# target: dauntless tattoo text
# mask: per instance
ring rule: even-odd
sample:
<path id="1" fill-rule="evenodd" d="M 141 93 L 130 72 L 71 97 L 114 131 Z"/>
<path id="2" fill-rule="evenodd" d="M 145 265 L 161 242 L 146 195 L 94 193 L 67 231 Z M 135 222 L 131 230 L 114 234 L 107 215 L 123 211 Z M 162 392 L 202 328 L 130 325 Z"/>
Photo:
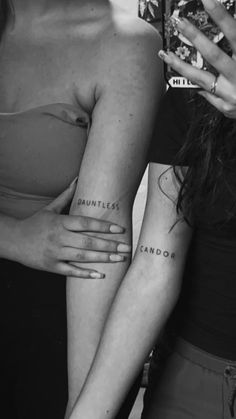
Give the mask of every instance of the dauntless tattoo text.
<path id="1" fill-rule="evenodd" d="M 154 255 L 159 256 L 163 256 L 164 258 L 168 258 L 175 259 L 176 255 L 174 252 L 166 251 L 168 250 L 163 250 L 161 249 L 148 246 L 141 245 L 140 248 L 140 252 Z"/>
<path id="2" fill-rule="evenodd" d="M 77 204 L 79 206 L 95 207 L 100 208 L 106 209 L 108 210 L 119 211 L 119 203 L 118 201 L 114 202 L 108 202 L 96 200 L 78 199 Z"/>

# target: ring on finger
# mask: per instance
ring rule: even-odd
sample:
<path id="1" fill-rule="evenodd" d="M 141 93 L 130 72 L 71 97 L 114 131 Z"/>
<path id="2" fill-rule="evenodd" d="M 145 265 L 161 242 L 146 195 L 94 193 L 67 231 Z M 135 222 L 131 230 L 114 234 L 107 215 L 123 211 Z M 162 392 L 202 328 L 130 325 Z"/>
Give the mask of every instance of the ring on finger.
<path id="1" fill-rule="evenodd" d="M 210 87 L 210 93 L 214 95 L 216 94 L 216 92 L 218 81 L 218 75 L 216 76 L 215 77 Z"/>

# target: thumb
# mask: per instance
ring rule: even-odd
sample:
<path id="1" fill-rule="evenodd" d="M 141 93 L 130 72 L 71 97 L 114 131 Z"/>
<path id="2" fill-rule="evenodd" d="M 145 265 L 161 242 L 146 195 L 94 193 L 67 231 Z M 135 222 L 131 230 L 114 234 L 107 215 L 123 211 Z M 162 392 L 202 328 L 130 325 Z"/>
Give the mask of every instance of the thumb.
<path id="1" fill-rule="evenodd" d="M 71 203 L 72 200 L 75 192 L 78 180 L 78 177 L 76 177 L 65 191 L 64 191 L 49 204 L 43 209 L 57 213 L 61 213 L 64 208 Z"/>

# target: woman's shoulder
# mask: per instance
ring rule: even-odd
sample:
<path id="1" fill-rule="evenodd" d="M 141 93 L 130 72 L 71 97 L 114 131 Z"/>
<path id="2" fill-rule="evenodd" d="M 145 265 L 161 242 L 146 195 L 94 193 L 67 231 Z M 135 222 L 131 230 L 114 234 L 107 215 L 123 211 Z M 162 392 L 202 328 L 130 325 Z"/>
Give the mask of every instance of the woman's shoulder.
<path id="1" fill-rule="evenodd" d="M 158 52 L 162 46 L 161 38 L 157 30 L 143 20 L 117 6 L 111 6 L 102 13 L 98 14 L 94 14 L 93 18 L 89 18 L 82 23 L 78 21 L 75 29 L 73 29 L 73 33 L 77 34 L 73 40 L 73 48 L 77 45 L 77 50 L 75 47 L 75 60 L 80 61 L 82 57 L 80 53 L 82 48 L 86 49 L 85 58 L 94 64 L 92 67 L 96 69 L 96 74 L 100 78 L 103 72 L 106 75 L 108 70 L 115 66 L 120 68 L 132 62 L 135 64 L 139 63 L 144 68 L 152 65 L 162 67 L 158 56 Z M 81 40 L 83 40 L 81 48 Z"/>
<path id="2" fill-rule="evenodd" d="M 156 55 L 162 44 L 161 38 L 157 30 L 153 28 L 150 24 L 139 18 L 125 11 L 120 8 L 114 8 L 110 15 L 110 23 L 107 27 L 103 34 L 104 40 L 107 44 L 107 47 L 112 46 L 112 48 L 125 50 L 127 48 L 132 48 L 134 53 L 140 54 L 141 52 L 145 54 L 155 51 Z"/>
<path id="3" fill-rule="evenodd" d="M 103 46 L 109 47 L 110 44 L 117 49 L 121 43 L 124 49 L 127 44 L 138 45 L 141 47 L 143 43 L 148 50 L 148 46 L 154 44 L 156 48 L 156 52 L 158 52 L 158 47 L 161 47 L 161 38 L 157 30 L 151 25 L 134 14 L 111 2 L 104 7 L 99 6 L 95 7 L 93 13 L 85 14 L 82 19 L 78 11 L 70 20 L 70 27 L 73 28 L 73 34 L 78 34 L 78 41 L 80 38 L 82 32 L 84 39 L 92 40 L 95 46 L 97 44 L 103 42 Z"/>
<path id="4" fill-rule="evenodd" d="M 103 22 L 103 30 L 101 30 L 94 43 L 93 51 L 95 51 L 93 61 L 96 68 L 95 81 L 97 96 L 104 89 L 115 87 L 122 88 L 122 93 L 129 94 L 134 87 L 138 89 L 145 89 L 147 84 L 153 84 L 153 90 L 159 91 L 163 82 L 162 67 L 164 66 L 158 56 L 158 52 L 161 47 L 161 39 L 159 33 L 149 24 L 137 17 L 133 16 L 119 8 L 114 8 L 109 13 L 107 17 Z"/>
<path id="5" fill-rule="evenodd" d="M 158 55 L 162 42 L 159 33 L 149 24 L 137 17 L 130 15 L 119 9 L 115 9 L 111 14 L 110 18 L 110 22 L 106 27 L 101 36 L 100 44 L 99 67 L 99 74 L 102 80 L 102 73 L 106 78 L 110 77 L 120 83 L 120 77 L 132 73 L 134 79 L 140 80 L 140 74 L 142 73 L 145 80 L 149 77 L 155 88 L 160 83 L 159 78 L 163 80 L 162 71 L 163 64 L 159 59 Z M 144 86 L 139 85 L 139 88 L 143 88 Z"/>
<path id="6" fill-rule="evenodd" d="M 66 52 L 70 57 L 70 67 L 73 71 L 73 81 L 72 90 L 79 102 L 86 96 L 86 106 L 92 111 L 96 102 L 103 94 L 119 90 L 124 94 L 129 95 L 133 89 L 146 89 L 146 85 L 153 83 L 154 92 L 160 90 L 159 86 L 163 80 L 162 73 L 162 63 L 158 56 L 158 51 L 161 47 L 161 38 L 157 31 L 149 24 L 119 7 L 113 6 L 111 1 L 111 6 L 106 8 L 94 7 L 94 11 L 86 14 L 82 17 L 77 14 L 68 22 L 69 32 L 66 43 L 67 47 Z"/>

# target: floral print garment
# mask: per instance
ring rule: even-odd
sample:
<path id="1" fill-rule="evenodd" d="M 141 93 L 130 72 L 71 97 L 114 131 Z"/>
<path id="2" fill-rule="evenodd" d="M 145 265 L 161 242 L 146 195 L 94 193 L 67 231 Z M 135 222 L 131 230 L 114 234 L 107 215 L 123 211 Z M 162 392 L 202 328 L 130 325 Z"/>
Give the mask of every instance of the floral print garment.
<path id="1" fill-rule="evenodd" d="M 139 9 L 138 7 L 139 13 L 139 17 L 151 23 L 156 21 L 160 19 L 161 0 L 139 0 Z"/>
<path id="2" fill-rule="evenodd" d="M 206 61 L 190 42 L 181 34 L 177 30 L 174 18 L 183 17 L 187 18 L 190 21 L 212 41 L 217 44 L 225 51 L 230 54 L 232 53 L 230 46 L 223 34 L 204 10 L 201 0 L 166 0 L 164 3 L 164 10 L 165 22 L 164 26 L 165 34 L 165 43 L 164 48 L 173 52 L 183 60 L 200 69 L 209 70 L 215 74 L 215 71 Z M 232 15 L 235 15 L 235 0 L 220 0 L 221 2 Z M 176 75 L 177 74 L 170 69 L 168 69 L 169 72 Z"/>

